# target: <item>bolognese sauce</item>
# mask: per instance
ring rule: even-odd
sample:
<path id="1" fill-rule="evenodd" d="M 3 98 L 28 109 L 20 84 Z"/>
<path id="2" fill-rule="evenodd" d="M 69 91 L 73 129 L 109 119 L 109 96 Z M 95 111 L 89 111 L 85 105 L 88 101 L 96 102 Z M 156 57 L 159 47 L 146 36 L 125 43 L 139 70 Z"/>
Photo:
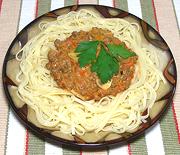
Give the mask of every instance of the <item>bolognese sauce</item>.
<path id="1" fill-rule="evenodd" d="M 50 50 L 48 54 L 48 59 L 49 61 L 46 66 L 49 69 L 52 76 L 60 88 L 70 91 L 80 98 L 85 100 L 89 100 L 93 99 L 97 101 L 98 100 L 105 96 L 110 95 L 114 96 L 123 91 L 127 89 L 130 85 L 134 75 L 135 69 L 135 65 L 137 61 L 137 56 L 130 57 L 126 59 L 121 59 L 120 67 L 118 74 L 114 75 L 111 80 L 111 84 L 109 88 L 105 89 L 99 86 L 99 79 L 96 73 L 92 72 L 91 73 L 90 64 L 83 68 L 80 67 L 76 58 L 75 50 L 81 41 L 96 41 L 94 40 L 102 41 L 106 44 L 113 44 L 118 45 L 122 43 L 118 38 L 114 37 L 112 32 L 108 30 L 104 29 L 96 28 L 91 28 L 93 29 L 87 32 L 85 31 L 73 32 L 72 35 L 65 40 L 61 41 L 57 39 L 54 43 L 57 50 Z"/>

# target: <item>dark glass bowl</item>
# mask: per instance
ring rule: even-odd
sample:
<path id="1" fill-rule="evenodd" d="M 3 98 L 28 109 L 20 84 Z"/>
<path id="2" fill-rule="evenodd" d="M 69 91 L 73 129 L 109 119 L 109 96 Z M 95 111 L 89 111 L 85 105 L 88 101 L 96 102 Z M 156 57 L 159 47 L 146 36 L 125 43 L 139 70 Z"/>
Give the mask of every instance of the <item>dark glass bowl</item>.
<path id="1" fill-rule="evenodd" d="M 98 5 L 76 5 L 57 9 L 53 11 L 47 13 L 37 18 L 25 27 L 15 38 L 11 44 L 8 50 L 4 60 L 3 68 L 3 72 L 2 76 L 4 89 L 7 100 L 13 110 L 21 122 L 30 130 L 38 136 L 46 140 L 59 145 L 63 145 L 73 147 L 93 149 L 103 148 L 123 144 L 134 140 L 141 135 L 156 122 L 160 119 L 167 108 L 171 103 L 175 92 L 177 77 L 177 73 L 176 68 L 175 61 L 171 52 L 167 44 L 157 31 L 141 19 L 129 13 L 116 8 Z M 40 32 L 38 25 L 42 20 L 51 21 L 56 19 L 58 15 L 66 14 L 71 11 L 76 11 L 83 8 L 92 10 L 99 14 L 105 18 L 122 18 L 128 21 L 132 21 L 138 23 L 140 27 L 141 31 L 141 36 L 145 42 L 149 43 L 158 48 L 167 55 L 166 66 L 163 71 L 165 77 L 169 84 L 162 90 L 165 90 L 164 94 L 157 100 L 153 106 L 150 111 L 150 115 L 147 119 L 147 123 L 142 123 L 135 131 L 130 133 L 126 132 L 121 134 L 109 133 L 105 133 L 101 132 L 97 134 L 93 133 L 89 133 L 86 137 L 81 137 L 69 135 L 53 131 L 50 129 L 43 127 L 39 125 L 36 119 L 35 114 L 32 109 L 23 103 L 19 103 L 18 98 L 15 94 L 15 91 L 18 84 L 14 81 L 15 72 L 17 71 L 18 65 L 15 61 L 15 55 L 19 49 L 21 49 L 29 40 Z"/>

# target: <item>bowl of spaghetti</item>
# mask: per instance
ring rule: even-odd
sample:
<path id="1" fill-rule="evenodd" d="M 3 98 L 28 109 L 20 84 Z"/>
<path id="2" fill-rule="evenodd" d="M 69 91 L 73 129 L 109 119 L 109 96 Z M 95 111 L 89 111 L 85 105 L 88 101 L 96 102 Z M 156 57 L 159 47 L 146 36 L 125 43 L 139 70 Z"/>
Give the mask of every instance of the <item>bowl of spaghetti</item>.
<path id="1" fill-rule="evenodd" d="M 9 103 L 14 111 L 25 126 L 41 137 L 52 142 L 60 144 L 86 148 L 97 148 L 121 144 L 132 141 L 155 123 L 161 117 L 168 106 L 171 102 L 175 92 L 177 76 L 175 62 L 172 54 L 168 46 L 158 32 L 145 22 L 137 17 L 121 10 L 109 7 L 97 5 L 79 5 L 77 6 L 70 6 L 52 11 L 41 16 L 36 19 L 28 25 L 19 33 L 11 44 L 4 60 L 3 71 L 3 82 L 5 93 Z"/>

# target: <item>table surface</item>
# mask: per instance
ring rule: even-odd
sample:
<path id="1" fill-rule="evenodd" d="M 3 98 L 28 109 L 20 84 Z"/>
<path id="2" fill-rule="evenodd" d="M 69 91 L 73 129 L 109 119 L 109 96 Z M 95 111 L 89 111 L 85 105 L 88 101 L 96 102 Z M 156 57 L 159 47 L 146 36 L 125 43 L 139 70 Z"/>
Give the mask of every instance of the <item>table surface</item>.
<path id="1" fill-rule="evenodd" d="M 92 152 L 88 152 L 79 150 L 75 150 L 72 148 L 67 149 L 60 146 L 53 145 L 41 140 L 25 129 L 19 122 L 9 108 L 4 95 L 1 80 L 0 84 L 1 88 L 0 93 L 0 155 L 4 154 L 13 155 L 24 155 L 22 154 L 31 155 L 35 154 L 42 155 L 57 155 L 83 155 L 116 155 L 120 154 L 125 155 L 134 155 L 138 154 L 145 155 L 147 154 L 152 155 L 164 155 L 162 154 L 176 155 L 180 155 L 180 84 L 177 85 L 177 90 L 172 104 L 161 121 L 156 123 L 153 128 L 148 131 L 142 136 L 131 144 L 125 145 L 117 148 L 106 150 Z M 57 8 L 74 4 L 100 4 L 119 8 L 127 11 L 143 19 L 159 31 L 170 47 L 175 58 L 178 70 L 180 66 L 180 0 L 78 0 L 80 1 L 74 0 L 0 0 L 0 65 L 2 69 L 3 59 L 9 45 L 18 32 L 26 25 L 38 16 L 44 14 L 44 13 Z M 178 75 L 178 83 L 180 77 Z"/>

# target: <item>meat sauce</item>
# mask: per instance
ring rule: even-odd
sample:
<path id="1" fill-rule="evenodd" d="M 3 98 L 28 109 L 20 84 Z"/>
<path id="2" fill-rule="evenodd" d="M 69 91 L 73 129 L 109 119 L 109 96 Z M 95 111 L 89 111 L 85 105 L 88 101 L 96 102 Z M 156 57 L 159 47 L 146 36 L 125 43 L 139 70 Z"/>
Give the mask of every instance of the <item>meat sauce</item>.
<path id="1" fill-rule="evenodd" d="M 72 35 L 63 41 L 55 40 L 54 44 L 57 49 L 56 51 L 53 50 L 49 51 L 48 56 L 49 61 L 46 66 L 49 69 L 52 76 L 57 83 L 60 88 L 70 91 L 80 98 L 85 100 L 89 100 L 93 99 L 95 100 L 99 100 L 103 97 L 109 95 L 114 95 L 112 96 L 118 95 L 116 94 L 125 90 L 129 87 L 134 74 L 135 69 L 135 65 L 137 61 L 137 56 L 130 57 L 127 59 L 122 59 L 120 66 L 118 75 L 113 76 L 111 86 L 105 90 L 100 87 L 97 82 L 99 79 L 95 72 L 91 72 L 90 65 L 80 69 L 77 59 L 71 57 L 70 55 L 75 55 L 75 50 L 80 42 L 83 41 L 97 40 L 102 41 L 106 44 L 110 43 L 115 45 L 121 44 L 121 41 L 113 36 L 112 32 L 108 30 L 97 28 L 93 28 L 88 32 L 85 31 L 73 32 Z"/>

